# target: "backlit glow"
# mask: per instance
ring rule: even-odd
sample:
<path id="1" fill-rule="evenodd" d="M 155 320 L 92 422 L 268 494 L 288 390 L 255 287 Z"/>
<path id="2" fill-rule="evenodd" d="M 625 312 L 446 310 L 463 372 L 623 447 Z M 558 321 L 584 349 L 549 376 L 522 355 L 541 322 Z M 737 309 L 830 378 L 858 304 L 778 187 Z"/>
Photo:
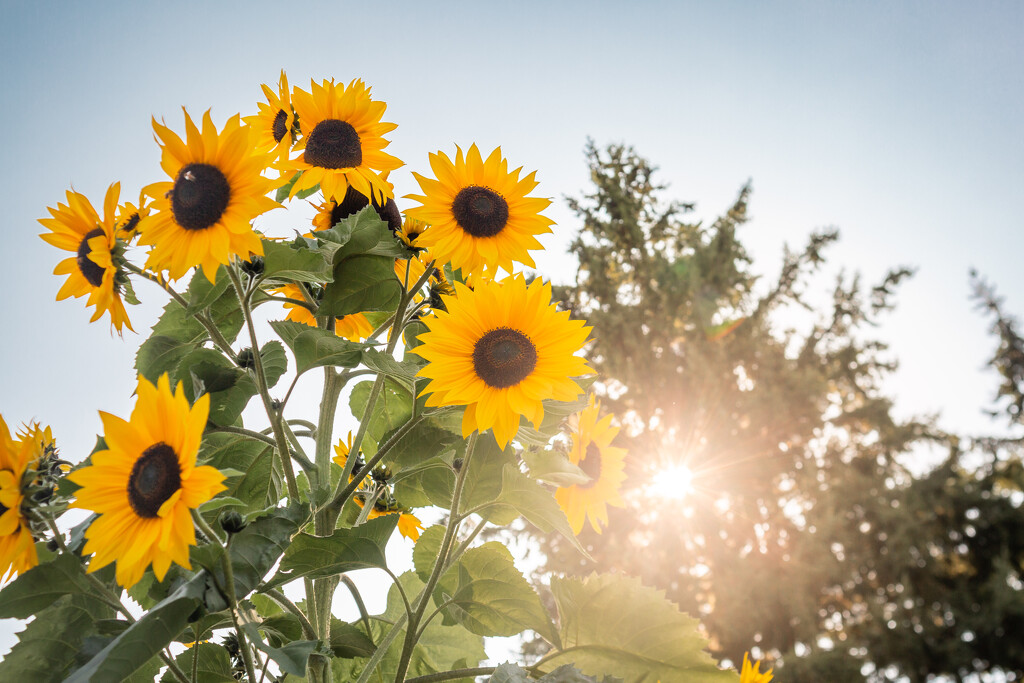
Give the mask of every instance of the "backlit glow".
<path id="1" fill-rule="evenodd" d="M 675 465 L 654 474 L 649 490 L 650 494 L 658 498 L 682 500 L 693 491 L 693 473 L 689 468 L 683 465 Z"/>

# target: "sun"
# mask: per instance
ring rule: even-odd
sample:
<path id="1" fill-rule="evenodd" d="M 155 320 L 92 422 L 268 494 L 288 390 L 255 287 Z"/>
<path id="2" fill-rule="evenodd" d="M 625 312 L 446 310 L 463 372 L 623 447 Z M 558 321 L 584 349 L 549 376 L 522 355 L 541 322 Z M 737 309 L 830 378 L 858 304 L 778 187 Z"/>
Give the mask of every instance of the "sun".
<path id="1" fill-rule="evenodd" d="M 652 482 L 649 486 L 648 491 L 651 495 L 663 499 L 683 500 L 694 491 L 694 473 L 686 466 L 677 464 L 658 471 L 652 476 Z"/>

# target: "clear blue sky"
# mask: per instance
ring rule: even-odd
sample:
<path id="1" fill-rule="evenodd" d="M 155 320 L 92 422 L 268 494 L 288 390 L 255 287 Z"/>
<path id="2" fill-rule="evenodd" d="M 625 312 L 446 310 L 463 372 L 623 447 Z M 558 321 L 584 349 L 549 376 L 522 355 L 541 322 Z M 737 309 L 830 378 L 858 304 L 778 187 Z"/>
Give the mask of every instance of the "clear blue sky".
<path id="1" fill-rule="evenodd" d="M 83 300 L 54 302 L 61 280 L 49 273 L 64 254 L 40 241 L 37 222 L 71 184 L 99 204 L 107 184 L 118 179 L 129 197 L 161 176 L 149 117 L 164 117 L 174 130 L 182 131 L 181 105 L 196 114 L 212 106 L 215 120 L 255 111 L 262 82 L 274 83 L 282 66 L 295 84 L 308 84 L 309 78 L 365 79 L 388 105 L 387 120 L 399 123 L 389 150 L 408 164 L 392 176 L 400 195 L 415 190 L 409 171 L 424 171 L 428 152 L 476 142 L 486 151 L 499 144 L 513 164 L 538 170 L 539 193 L 556 199 L 548 214 L 559 223 L 537 265 L 556 281 L 572 271 L 563 250 L 577 227 L 560 197 L 579 193 L 588 183 L 582 152 L 587 135 L 601 144 L 625 140 L 657 164 L 673 198 L 698 203 L 698 214 L 709 219 L 726 208 L 746 179 L 753 179 L 752 222 L 742 231 L 760 273 L 776 274 L 783 243 L 798 247 L 815 227 L 837 226 L 844 236 L 831 261 L 876 280 L 889 265 L 910 264 L 920 270 L 900 296 L 900 307 L 880 331 L 903 365 L 889 385 L 903 414 L 941 411 L 948 427 L 980 430 L 991 425 L 979 412 L 994 394 L 995 378 L 980 371 L 994 344 L 968 301 L 967 270 L 973 265 L 997 282 L 1012 309 L 1024 314 L 1024 233 L 1019 205 L 1024 171 L 1024 3 L 900 2 L 729 2 L 299 3 L 178 1 L 173 3 L 5 3 L 0 38 L 0 129 L 7 132 L 0 184 L 6 190 L 4 267 L 0 271 L 6 333 L 0 340 L 0 411 L 11 424 L 35 418 L 52 424 L 65 456 L 78 461 L 89 451 L 100 425 L 97 408 L 126 416 L 132 406 L 133 354 L 142 337 L 109 338 L 107 321 L 90 325 Z M 140 282 L 144 305 L 128 310 L 137 329 L 146 332 L 164 302 L 161 293 Z M 281 235 L 293 226 L 271 222 Z"/>

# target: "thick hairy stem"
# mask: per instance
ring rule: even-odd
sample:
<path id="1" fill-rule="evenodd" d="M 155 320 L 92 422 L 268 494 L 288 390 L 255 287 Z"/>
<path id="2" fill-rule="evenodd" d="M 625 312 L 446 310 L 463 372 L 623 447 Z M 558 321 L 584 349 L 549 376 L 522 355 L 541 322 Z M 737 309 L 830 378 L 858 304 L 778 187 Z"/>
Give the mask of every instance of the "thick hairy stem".
<path id="1" fill-rule="evenodd" d="M 232 620 L 236 633 L 248 676 L 250 681 L 256 681 L 255 668 L 251 650 L 247 643 L 244 633 L 238 621 L 237 606 L 238 602 L 236 594 L 232 563 L 230 559 L 230 553 L 231 537 L 229 536 L 222 557 L 222 565 L 226 579 L 226 589 L 230 603 L 230 609 Z"/>
<path id="2" fill-rule="evenodd" d="M 427 607 L 431 601 L 431 595 L 446 565 L 448 556 L 459 525 L 459 506 L 466 475 L 469 470 L 478 436 L 477 432 L 473 432 L 468 439 L 463 465 L 459 470 L 452 498 L 449 517 L 439 553 L 431 573 L 418 600 L 414 613 L 410 618 L 403 649 L 396 673 L 395 683 L 403 683 L 417 638 L 419 627 Z"/>

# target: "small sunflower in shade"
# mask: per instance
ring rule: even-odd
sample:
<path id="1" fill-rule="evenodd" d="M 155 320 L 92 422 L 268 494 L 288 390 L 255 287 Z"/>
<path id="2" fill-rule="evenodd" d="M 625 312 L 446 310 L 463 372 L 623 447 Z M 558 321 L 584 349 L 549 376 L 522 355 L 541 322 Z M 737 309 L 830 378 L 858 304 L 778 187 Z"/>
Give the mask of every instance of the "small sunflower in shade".
<path id="1" fill-rule="evenodd" d="M 268 85 L 262 83 L 261 87 L 267 101 L 258 103 L 259 114 L 244 117 L 243 121 L 252 130 L 252 144 L 257 151 L 269 153 L 275 161 L 286 160 L 296 136 L 297 120 L 291 104 L 290 90 L 286 74 L 282 69 L 279 79 L 277 93 Z"/>
<path id="2" fill-rule="evenodd" d="M 350 186 L 365 197 L 376 199 L 382 206 L 393 193 L 383 174 L 401 167 L 403 163 L 395 157 L 382 151 L 391 143 L 382 136 L 397 128 L 397 124 L 380 121 L 386 109 L 385 102 L 371 100 L 371 90 L 361 80 L 355 79 L 346 86 L 325 79 L 319 84 L 312 80 L 310 93 L 295 87 L 291 101 L 299 120 L 301 138 L 293 150 L 301 154 L 282 164 L 282 171 L 302 171 L 302 177 L 292 186 L 291 195 L 319 185 L 325 199 L 344 199 Z"/>
<path id="3" fill-rule="evenodd" d="M 573 401 L 583 391 L 572 378 L 592 373 L 583 357 L 575 355 L 585 343 L 590 329 L 582 320 L 570 320 L 568 311 L 558 311 L 551 299 L 551 286 L 538 279 L 528 285 L 520 274 L 501 281 L 481 280 L 473 290 L 461 283 L 455 283 L 456 297 L 441 296 L 446 310 L 435 310 L 433 315 L 422 319 L 429 331 L 418 336 L 421 345 L 409 350 L 429 361 L 418 374 L 431 380 L 423 393 L 428 393 L 427 406 L 466 405 L 462 426 L 463 436 L 492 429 L 498 445 L 504 448 L 518 431 L 521 416 L 538 426 L 544 418 L 543 400 Z"/>
<path id="4" fill-rule="evenodd" d="M 153 127 L 162 145 L 161 167 L 174 180 L 155 183 L 144 188 L 144 193 L 153 198 L 152 213 L 139 222 L 140 244 L 152 246 L 146 266 L 153 271 L 167 270 L 171 279 L 178 279 L 195 266 L 201 265 L 208 280 L 213 283 L 219 265 L 227 265 L 235 255 L 246 261 L 252 255 L 263 256 L 261 237 L 252 229 L 251 222 L 255 217 L 280 205 L 266 195 L 280 183 L 262 175 L 270 160 L 267 154 L 255 152 L 251 146 L 248 129 L 242 126 L 238 115 L 230 118 L 219 133 L 215 127 L 208 111 L 203 115 L 201 132 L 186 111 L 185 116 L 186 140 L 153 119 Z"/>
<path id="5" fill-rule="evenodd" d="M 334 331 L 339 336 L 353 342 L 359 342 L 365 340 L 375 329 L 363 313 L 356 313 L 336 318 Z M 286 319 L 313 327 L 317 326 L 316 317 L 309 309 L 297 303 L 283 302 L 283 306 L 288 310 Z M 304 301 L 303 285 L 297 284 L 288 284 L 269 290 L 273 293 L 297 301 Z"/>
<path id="6" fill-rule="evenodd" d="M 432 226 L 417 239 L 417 245 L 429 249 L 434 258 L 462 270 L 464 277 L 483 269 L 494 270 L 502 268 L 511 274 L 514 262 L 536 267 L 528 251 L 543 248 L 535 236 L 551 232 L 552 221 L 539 213 L 550 205 L 549 199 L 527 196 L 537 185 L 534 171 L 520 179 L 521 167 L 509 172 L 508 163 L 497 147 L 484 161 L 475 143 L 466 154 L 459 147 L 454 161 L 441 151 L 429 157 L 435 180 L 414 173 L 423 195 L 407 195 L 422 205 L 408 210 L 405 214 Z"/>
<path id="7" fill-rule="evenodd" d="M 99 516 L 86 531 L 85 554 L 94 554 L 87 570 L 91 573 L 116 561 L 116 582 L 127 589 L 137 583 L 151 564 L 157 580 L 163 580 L 172 562 L 190 569 L 189 548 L 196 540 L 191 511 L 224 489 L 224 475 L 211 466 L 196 466 L 196 459 L 209 411 L 209 394 L 204 394 L 190 407 L 181 383 L 174 392 L 165 373 L 155 386 L 143 377 L 139 378 L 136 404 L 128 421 L 104 412 L 100 412 L 107 448 L 92 455 L 90 465 L 70 473 L 66 478 L 81 486 L 71 506 L 96 512 Z"/>
<path id="8" fill-rule="evenodd" d="M 626 453 L 625 449 L 610 445 L 620 429 L 612 425 L 612 415 L 600 416 L 600 403 L 592 395 L 588 406 L 570 422 L 572 443 L 568 456 L 571 463 L 580 468 L 591 480 L 585 483 L 559 488 L 555 495 L 575 534 L 580 534 L 587 520 L 598 534 L 608 522 L 607 505 L 620 506 L 624 505 L 620 495 L 621 486 L 625 478 L 624 463 Z"/>
<path id="9" fill-rule="evenodd" d="M 115 216 L 120 188 L 120 183 L 114 183 L 107 190 L 104 202 L 104 215 L 101 219 L 85 195 L 69 190 L 66 194 L 68 204 L 58 203 L 57 208 L 48 208 L 51 218 L 38 219 L 40 223 L 52 231 L 39 236 L 55 247 L 75 254 L 57 264 L 53 274 L 68 276 L 56 297 L 58 301 L 71 297 L 88 296 L 86 305 L 96 307 L 90 322 L 97 320 L 109 311 L 112 328 L 121 334 L 124 327 L 134 331 L 126 312 L 122 296 L 129 288 L 129 279 L 123 269 L 124 259 L 123 244 L 117 244 Z"/>
<path id="10" fill-rule="evenodd" d="M 368 484 L 366 478 L 361 481 L 359 487 L 353 495 L 353 499 L 360 508 L 364 508 L 366 501 L 372 494 L 371 486 L 381 488 L 367 517 L 368 520 L 390 514 L 400 514 L 397 527 L 403 537 L 417 541 L 423 526 L 420 520 L 407 508 L 398 503 L 387 481 L 390 477 L 389 469 L 380 467 L 370 473 L 369 480 L 373 484 Z M 350 431 L 346 440 L 340 440 L 334 448 L 336 454 L 333 460 L 338 466 L 344 468 L 351 451 L 352 435 Z M 357 457 L 349 482 L 358 477 L 362 478 L 366 473 L 362 471 L 366 464 L 361 457 Z"/>

